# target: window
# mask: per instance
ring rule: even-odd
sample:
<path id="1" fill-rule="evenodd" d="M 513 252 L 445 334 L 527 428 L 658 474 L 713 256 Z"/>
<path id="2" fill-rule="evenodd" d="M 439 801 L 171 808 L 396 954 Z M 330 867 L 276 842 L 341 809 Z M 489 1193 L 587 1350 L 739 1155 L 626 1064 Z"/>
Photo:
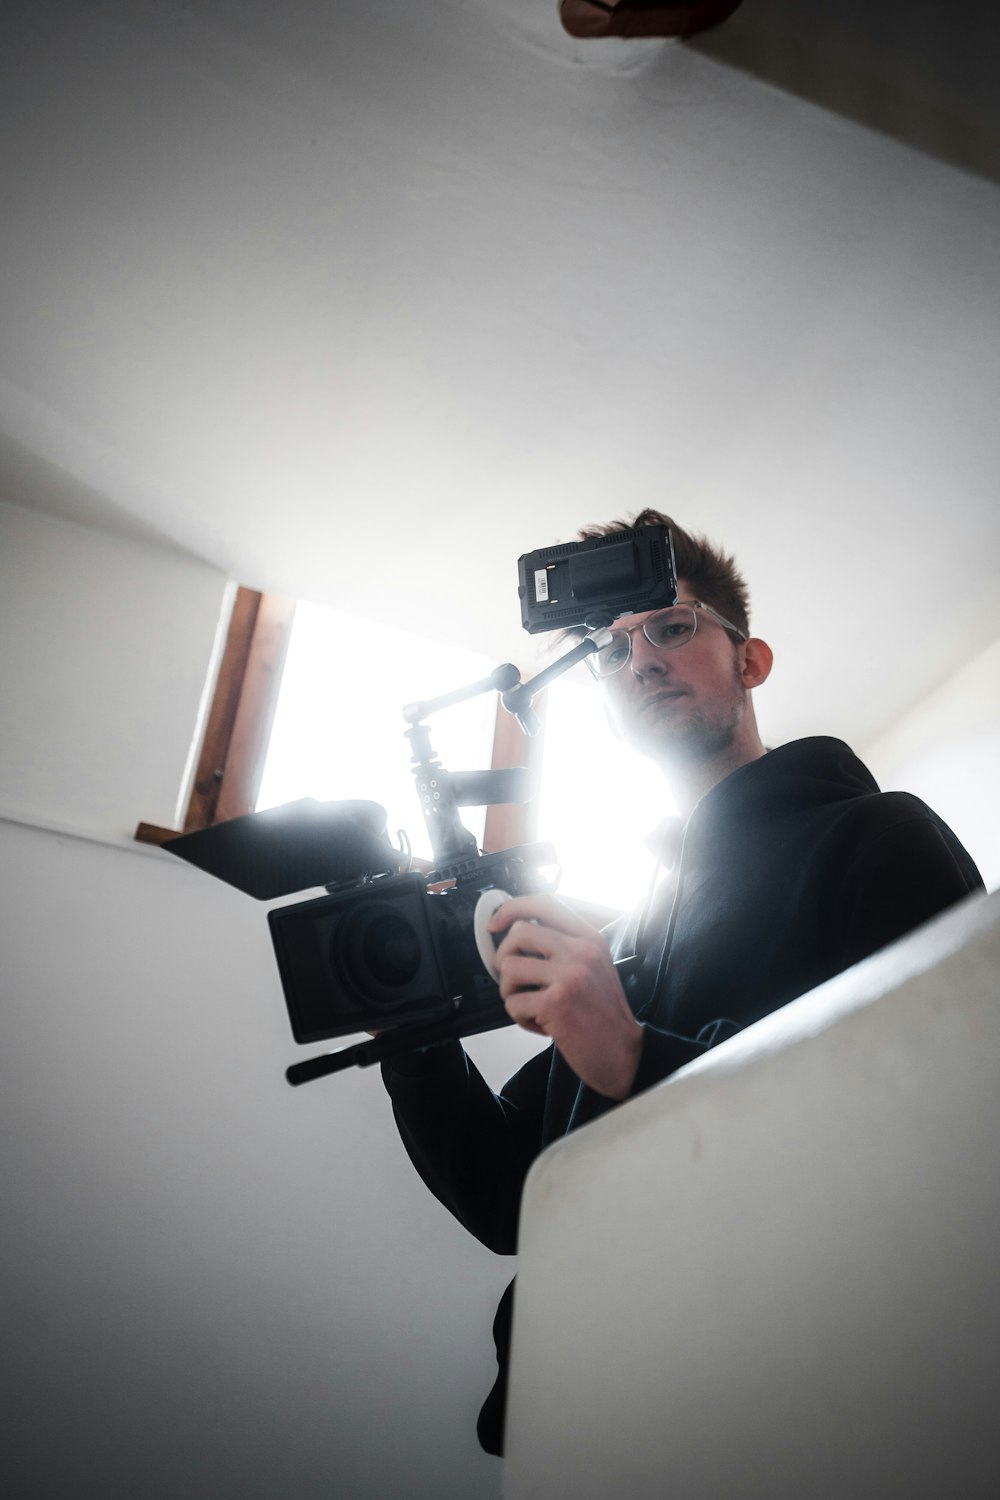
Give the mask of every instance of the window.
<path id="1" fill-rule="evenodd" d="M 323 800 L 370 799 L 387 808 L 389 837 L 405 828 L 415 855 L 427 859 L 431 853 L 413 785 L 402 710 L 405 703 L 426 700 L 486 677 L 496 662 L 460 647 L 423 640 L 378 623 L 359 621 L 333 610 L 238 589 L 183 829 L 188 831 L 309 795 Z M 536 699 L 543 732 L 529 740 L 492 691 L 430 716 L 427 721 L 434 750 L 449 771 L 529 764 L 539 776 L 539 796 L 532 804 L 462 809 L 462 820 L 488 852 L 540 840 L 553 843 L 562 867 L 561 895 L 597 906 L 596 919 L 642 899 L 655 866 L 642 841 L 659 819 L 674 810 L 661 774 L 614 739 L 601 711 L 595 687 L 578 667 Z M 140 823 L 136 837 L 157 844 L 177 832 Z"/>
<path id="2" fill-rule="evenodd" d="M 402 710 L 405 704 L 429 699 L 488 677 L 495 664 L 491 659 L 460 647 L 422 639 L 379 622 L 364 622 L 313 604 L 298 605 L 256 804 L 258 810 L 309 795 L 326 800 L 362 798 L 386 807 L 390 837 L 405 828 L 414 854 L 428 860 L 432 854 L 415 792 Z M 451 772 L 491 766 L 497 695 L 482 694 L 427 718 L 431 742 L 443 766 Z M 483 845 L 485 808 L 462 809 L 462 821 Z"/>

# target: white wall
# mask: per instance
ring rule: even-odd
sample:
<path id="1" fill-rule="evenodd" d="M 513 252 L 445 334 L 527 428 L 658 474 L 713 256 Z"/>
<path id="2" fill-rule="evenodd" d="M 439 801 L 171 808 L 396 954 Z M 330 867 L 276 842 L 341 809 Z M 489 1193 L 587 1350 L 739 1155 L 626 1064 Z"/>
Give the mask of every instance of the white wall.
<path id="1" fill-rule="evenodd" d="M 906 789 L 923 798 L 951 825 L 979 865 L 988 889 L 1000 888 L 1000 640 L 970 658 L 967 664 L 863 750 L 863 757 L 884 789 Z"/>
<path id="2" fill-rule="evenodd" d="M 223 573 L 176 550 L 162 549 L 0 502 L 0 693 L 4 725 L 0 748 L 0 813 L 114 837 L 130 837 L 140 819 L 172 827 L 226 588 Z"/>
<path id="3" fill-rule="evenodd" d="M 909 937 L 765 1019 L 619 1110 L 559 1143 L 534 1166 L 524 1194 L 507 1442 L 505 1500 L 843 1500 L 993 1500 L 1000 1491 L 1000 1462 L 993 1433 L 1000 1350 L 997 1262 L 1000 1015 L 995 981 L 1000 954 L 1000 895 L 975 895 Z"/>
<path id="4" fill-rule="evenodd" d="M 85 1494 L 148 1500 L 306 1500 L 335 1493 L 353 1500 L 484 1500 L 498 1493 L 500 1465 L 479 1451 L 473 1424 L 494 1372 L 489 1331 L 496 1302 L 514 1267 L 480 1248 L 429 1196 L 404 1156 L 378 1074 L 357 1072 L 292 1092 L 282 1074 L 295 1055 L 261 906 L 157 851 L 126 842 L 137 820 L 171 820 L 226 580 L 178 554 L 1 505 L 3 608 L 0 684 L 5 720 L 0 815 L 0 1134 L 5 1226 L 0 1246 L 5 1324 L 3 1360 L 14 1399 L 0 1452 L 0 1489 L 22 1500 Z M 512 1073 L 525 1051 L 514 1029 L 476 1040 L 475 1051 L 494 1083 Z M 34 822 L 92 831 L 93 838 L 24 825 Z"/>
<path id="5" fill-rule="evenodd" d="M 431 1199 L 404 1156 L 377 1071 L 359 1071 L 292 1091 L 282 1076 L 293 1055 L 261 906 L 154 851 L 127 851 L 0 822 L 0 947 L 5 955 L 0 1037 L 0 1131 L 5 1225 L 0 1247 L 5 1323 L 3 1358 L 9 1385 L 0 1488 L 17 1500 L 93 1495 L 109 1500 L 329 1500 L 485 1500 L 498 1494 L 500 1465 L 477 1448 L 474 1417 L 492 1381 L 491 1318 L 513 1265 L 484 1251 Z"/>

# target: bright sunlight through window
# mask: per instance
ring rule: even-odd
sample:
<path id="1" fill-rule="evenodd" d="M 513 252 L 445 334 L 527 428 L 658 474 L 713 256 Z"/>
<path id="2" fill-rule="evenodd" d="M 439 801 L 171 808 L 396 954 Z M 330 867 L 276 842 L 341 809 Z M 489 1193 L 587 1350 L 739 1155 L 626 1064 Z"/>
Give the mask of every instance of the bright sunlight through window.
<path id="1" fill-rule="evenodd" d="M 394 844 L 398 829 L 406 829 L 414 854 L 430 860 L 431 852 L 413 781 L 402 710 L 410 702 L 429 699 L 488 676 L 495 662 L 459 647 L 425 640 L 380 623 L 359 620 L 330 609 L 306 603 L 297 605 L 257 806 L 259 810 L 307 796 L 325 800 L 367 799 L 381 804 L 388 812 L 387 828 Z M 490 767 L 496 707 L 495 694 L 486 694 L 432 716 L 428 722 L 432 744 L 445 769 L 456 771 Z M 484 809 L 461 809 L 462 821 L 479 840 L 483 837 Z"/>
<path id="2" fill-rule="evenodd" d="M 426 640 L 382 624 L 363 621 L 320 606 L 301 603 L 297 608 L 257 805 L 259 810 L 310 795 L 322 800 L 370 799 L 385 807 L 390 838 L 405 828 L 415 854 L 430 859 L 431 851 L 414 787 L 402 710 L 404 704 L 434 697 L 486 677 L 497 663 L 465 649 Z M 571 674 L 548 689 L 538 838 L 554 844 L 562 870 L 560 893 L 623 909 L 644 898 L 654 862 L 642 841 L 660 819 L 675 810 L 663 779 L 655 769 L 616 740 L 605 723 L 596 686 Z M 444 767 L 452 772 L 485 768 L 491 764 L 496 695 L 491 692 L 430 717 L 431 741 Z M 482 839 L 485 810 L 465 807 L 460 817 L 477 839 Z"/>
<path id="3" fill-rule="evenodd" d="M 575 680 L 572 673 L 548 689 L 538 838 L 554 843 L 562 869 L 560 893 L 620 908 L 630 907 L 645 897 L 656 863 L 643 842 L 662 819 L 677 810 L 660 771 L 616 739 L 603 716 L 597 684 Z"/>

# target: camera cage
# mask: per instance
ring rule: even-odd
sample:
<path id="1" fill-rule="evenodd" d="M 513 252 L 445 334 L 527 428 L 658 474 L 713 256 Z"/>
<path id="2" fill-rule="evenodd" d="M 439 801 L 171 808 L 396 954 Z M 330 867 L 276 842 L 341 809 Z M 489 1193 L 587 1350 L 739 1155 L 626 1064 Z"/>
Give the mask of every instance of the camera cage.
<path id="1" fill-rule="evenodd" d="M 292 1086 L 354 1066 L 368 1066 L 387 1057 L 511 1024 L 483 955 L 454 969 L 441 949 L 441 926 L 428 918 L 446 909 L 425 903 L 449 900 L 466 917 L 473 916 L 467 897 L 493 890 L 511 896 L 554 887 L 540 872 L 557 861 L 551 844 L 536 844 L 485 854 L 459 818 L 458 807 L 531 800 L 530 774 L 521 769 L 449 773 L 432 749 L 426 717 L 482 693 L 496 691 L 527 735 L 538 731 L 531 700 L 549 683 L 608 642 L 607 628 L 618 615 L 669 606 L 677 597 L 672 539 L 667 526 L 644 526 L 581 542 L 560 544 L 522 555 L 517 561 L 523 626 L 530 633 L 584 628 L 585 638 L 525 684 L 513 664 L 504 664 L 486 678 L 435 699 L 406 705 L 403 711 L 417 791 L 435 862 L 432 871 L 414 872 L 408 855 L 388 842 L 385 811 L 377 802 L 320 802 L 310 797 L 167 840 L 163 848 L 257 899 L 272 899 L 324 885 L 327 896 L 271 910 L 268 919 L 294 1036 L 302 1043 L 368 1027 L 362 1013 L 350 1017 L 350 1024 L 317 1026 L 295 990 L 302 978 L 285 939 L 293 921 L 322 922 L 358 897 L 368 898 L 368 923 L 359 921 L 356 932 L 326 940 L 366 950 L 359 934 L 377 926 L 375 909 L 399 892 L 423 902 L 423 943 L 415 971 L 436 990 L 413 1020 L 396 1024 L 364 1041 L 289 1066 L 285 1076 Z M 393 962 L 408 980 L 413 954 L 397 942 Z M 312 959 L 311 981 L 318 984 L 321 970 Z"/>

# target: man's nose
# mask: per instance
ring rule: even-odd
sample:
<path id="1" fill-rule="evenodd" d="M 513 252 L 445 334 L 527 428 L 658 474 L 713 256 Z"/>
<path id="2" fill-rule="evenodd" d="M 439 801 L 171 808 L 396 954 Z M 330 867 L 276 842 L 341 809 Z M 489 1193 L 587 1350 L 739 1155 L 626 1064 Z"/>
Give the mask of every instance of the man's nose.
<path id="1" fill-rule="evenodd" d="M 640 679 L 649 676 L 665 675 L 668 669 L 666 658 L 667 653 L 650 643 L 640 627 L 632 633 L 629 664 L 634 675 Z"/>

